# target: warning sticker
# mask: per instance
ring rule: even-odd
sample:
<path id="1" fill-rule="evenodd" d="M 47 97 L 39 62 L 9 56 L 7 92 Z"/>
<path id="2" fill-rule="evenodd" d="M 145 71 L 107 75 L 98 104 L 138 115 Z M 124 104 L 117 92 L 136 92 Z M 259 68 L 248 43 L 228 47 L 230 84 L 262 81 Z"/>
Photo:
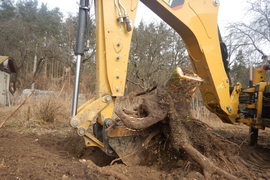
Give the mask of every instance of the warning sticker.
<path id="1" fill-rule="evenodd" d="M 219 91 L 224 88 L 224 84 L 222 82 L 221 84 L 217 86 L 217 90 Z"/>
<path id="2" fill-rule="evenodd" d="M 175 11 L 181 9 L 182 8 L 185 1 L 186 0 L 161 0 L 164 2 L 169 6 Z"/>
<path id="3" fill-rule="evenodd" d="M 124 34 L 124 29 L 122 23 L 119 25 L 119 30 L 120 34 Z"/>

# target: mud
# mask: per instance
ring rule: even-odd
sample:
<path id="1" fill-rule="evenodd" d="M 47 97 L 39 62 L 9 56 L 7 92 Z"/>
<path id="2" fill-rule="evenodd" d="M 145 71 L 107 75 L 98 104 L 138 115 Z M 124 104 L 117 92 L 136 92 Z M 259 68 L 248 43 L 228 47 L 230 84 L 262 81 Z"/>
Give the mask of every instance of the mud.
<path id="1" fill-rule="evenodd" d="M 125 175 L 130 179 L 138 180 L 143 179 L 204 179 L 200 168 L 192 159 L 188 157 L 186 153 L 181 151 L 177 152 L 167 145 L 168 142 L 162 141 L 160 150 L 156 152 L 156 161 L 150 164 L 143 166 L 128 167 L 120 162 L 118 162 L 111 166 L 109 165 L 114 158 L 107 156 L 96 147 L 86 148 L 83 139 L 72 132 L 66 137 L 62 137 L 53 133 L 39 135 L 35 133 L 30 133 L 26 134 L 14 132 L 14 130 L 2 128 L 0 131 L 0 179 L 12 180 L 13 179 L 102 179 L 108 179 L 112 180 L 116 178 L 110 176 L 106 176 L 90 169 L 79 161 L 81 159 L 87 159 L 91 160 L 97 165 L 105 168 L 114 170 Z M 223 166 L 232 171 L 236 167 L 244 165 L 249 170 L 249 174 L 240 174 L 244 172 L 235 173 L 239 178 L 246 177 L 243 179 L 270 179 L 270 142 L 269 138 L 270 134 L 269 130 L 260 132 L 259 145 L 252 147 L 248 146 L 246 139 L 248 135 L 248 128 L 241 126 L 227 126 L 224 128 L 217 128 L 210 130 L 215 133 L 225 138 L 230 145 L 231 142 L 240 146 L 239 157 L 242 159 L 236 164 L 230 163 L 230 166 L 223 164 Z M 196 131 L 200 128 L 206 128 L 204 123 L 201 127 L 193 126 L 192 131 Z M 213 176 L 212 179 L 222 179 L 222 177 Z"/>

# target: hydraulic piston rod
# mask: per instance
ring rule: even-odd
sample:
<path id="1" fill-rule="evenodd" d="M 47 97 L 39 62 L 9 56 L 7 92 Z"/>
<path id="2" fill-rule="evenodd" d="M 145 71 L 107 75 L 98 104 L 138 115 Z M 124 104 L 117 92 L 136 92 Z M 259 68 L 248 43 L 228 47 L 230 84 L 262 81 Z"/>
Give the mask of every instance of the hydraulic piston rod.
<path id="1" fill-rule="evenodd" d="M 80 71 L 81 57 L 82 57 L 81 55 L 77 55 L 76 65 L 75 78 L 74 86 L 73 97 L 72 112 L 72 117 L 74 117 L 77 113 L 78 96 L 79 90 L 79 83 Z"/>
<path id="2" fill-rule="evenodd" d="M 76 61 L 76 70 L 75 74 L 74 91 L 73 95 L 72 112 L 72 117 L 74 117 L 77 113 L 78 96 L 79 90 L 79 82 L 80 72 L 81 58 L 84 54 L 84 42 L 86 25 L 87 20 L 87 16 L 89 9 L 89 0 L 80 0 L 79 15 L 77 31 L 76 44 L 76 48 L 75 55 L 77 56 Z"/>

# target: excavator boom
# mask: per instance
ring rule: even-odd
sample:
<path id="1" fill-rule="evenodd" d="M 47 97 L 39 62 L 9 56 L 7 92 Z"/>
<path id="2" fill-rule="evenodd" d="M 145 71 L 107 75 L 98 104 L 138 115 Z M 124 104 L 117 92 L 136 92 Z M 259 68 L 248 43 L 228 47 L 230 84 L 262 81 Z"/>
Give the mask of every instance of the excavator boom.
<path id="1" fill-rule="evenodd" d="M 128 131 L 125 126 L 116 126 L 116 122 L 113 114 L 116 104 L 116 97 L 124 95 L 128 60 L 131 40 L 138 3 L 138 0 L 95 0 L 96 34 L 96 96 L 87 102 L 77 110 L 76 103 L 77 105 L 76 97 L 73 103 L 73 112 L 72 117 L 69 122 L 72 127 L 74 127 L 79 135 L 84 137 L 87 146 L 96 146 L 100 148 L 110 155 L 116 155 L 123 157 L 132 152 L 126 148 L 127 143 L 133 149 L 140 145 L 143 138 L 142 133 L 138 132 Z M 197 74 L 204 80 L 200 88 L 201 93 L 206 107 L 212 112 L 218 115 L 223 122 L 233 124 L 238 124 L 240 119 L 239 112 L 239 96 L 243 94 L 240 82 L 230 92 L 229 80 L 224 67 L 224 56 L 222 59 L 221 46 L 221 38 L 219 33 L 217 21 L 218 11 L 220 4 L 219 0 L 140 0 L 174 29 L 182 38 L 185 44 L 195 73 Z M 87 11 L 88 0 L 81 0 L 79 24 L 77 39 L 83 39 L 83 33 L 81 25 L 85 20 L 84 11 Z M 251 126 L 251 122 L 255 121 L 249 115 L 241 121 Z M 75 84 L 74 93 L 74 97 L 78 95 L 78 79 Z M 82 50 L 77 51 L 78 59 L 77 64 L 80 63 L 80 56 L 83 55 Z M 93 130 L 94 136 L 87 129 L 94 123 Z M 257 119 L 257 128 L 261 128 L 259 121 Z M 82 49 L 82 43 L 77 43 L 77 46 Z M 250 88 L 247 93 L 255 93 Z M 262 107 L 258 106 L 261 113 Z M 144 131 L 144 134 L 152 133 Z M 112 126 L 116 127 L 112 130 Z"/>

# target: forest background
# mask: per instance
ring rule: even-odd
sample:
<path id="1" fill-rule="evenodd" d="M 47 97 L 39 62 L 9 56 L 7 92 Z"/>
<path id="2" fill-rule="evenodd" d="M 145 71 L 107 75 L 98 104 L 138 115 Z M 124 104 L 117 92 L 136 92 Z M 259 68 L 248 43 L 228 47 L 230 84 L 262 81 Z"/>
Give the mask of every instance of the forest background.
<path id="1" fill-rule="evenodd" d="M 20 92 L 24 89 L 29 88 L 35 82 L 35 89 L 44 90 L 49 90 L 53 87 L 62 87 L 65 83 L 65 90 L 69 92 L 73 91 L 74 74 L 76 61 L 74 52 L 75 48 L 77 23 L 78 17 L 71 15 L 65 17 L 59 8 L 49 9 L 46 3 L 40 3 L 36 0 L 22 0 L 18 1 L 6 0 L 0 1 L 0 55 L 4 55 L 9 56 L 14 59 L 19 73 L 13 75 L 11 80 L 15 86 L 15 91 Z M 168 78 L 176 66 L 186 67 L 191 69 L 191 65 L 189 59 L 185 46 L 180 36 L 164 22 L 146 22 L 142 21 L 134 28 L 130 52 L 128 68 L 127 72 L 126 93 L 137 90 L 144 90 L 150 86 L 154 81 L 163 82 Z M 270 43 L 270 0 L 255 0 L 246 2 L 246 13 L 242 22 L 232 23 L 226 25 L 225 32 L 221 32 L 223 39 L 228 49 L 228 67 L 232 86 L 237 82 L 241 82 L 243 87 L 247 87 L 248 83 L 249 63 L 254 66 L 261 67 L 263 63 L 261 57 L 268 54 Z M 95 51 L 95 21 L 94 12 L 90 10 L 89 23 L 89 38 L 90 40 L 89 49 L 83 57 L 81 69 L 80 90 L 80 94 L 93 94 L 95 91 L 96 66 Z M 34 62 L 36 58 L 36 68 L 34 68 Z"/>

